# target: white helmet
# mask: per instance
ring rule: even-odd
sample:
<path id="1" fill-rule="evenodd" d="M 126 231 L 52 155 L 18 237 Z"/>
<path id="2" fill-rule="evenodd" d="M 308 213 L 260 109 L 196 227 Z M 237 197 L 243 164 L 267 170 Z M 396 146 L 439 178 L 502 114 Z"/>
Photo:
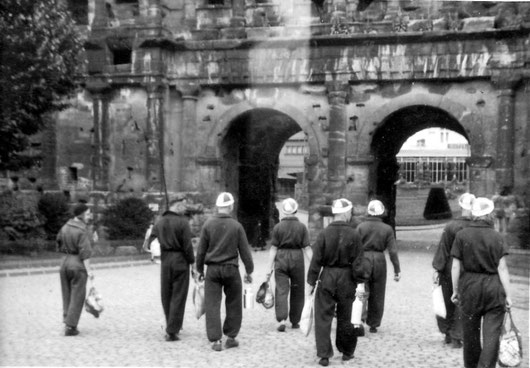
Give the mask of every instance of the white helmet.
<path id="1" fill-rule="evenodd" d="M 480 197 L 475 199 L 472 203 L 471 209 L 472 213 L 473 216 L 478 217 L 484 216 L 490 214 L 494 209 L 494 202 L 489 199 L 484 197 Z"/>
<path id="2" fill-rule="evenodd" d="M 284 215 L 291 215 L 297 212 L 298 206 L 297 202 L 292 198 L 288 198 L 282 201 L 282 203 L 281 210 Z"/>
<path id="3" fill-rule="evenodd" d="M 332 213 L 334 214 L 338 214 L 345 213 L 352 210 L 353 206 L 352 204 L 349 200 L 342 198 L 340 199 L 334 200 L 332 204 Z"/>
<path id="4" fill-rule="evenodd" d="M 379 216 L 383 214 L 385 210 L 385 208 L 382 202 L 378 200 L 373 200 L 371 201 L 370 201 L 367 207 L 367 213 L 372 216 Z"/>
<path id="5" fill-rule="evenodd" d="M 465 193 L 461 195 L 458 200 L 458 203 L 461 208 L 465 210 L 471 210 L 472 206 L 472 202 L 475 200 L 475 196 L 473 194 L 469 193 Z"/>
<path id="6" fill-rule="evenodd" d="M 224 193 L 219 194 L 216 201 L 216 206 L 219 207 L 227 207 L 233 204 L 234 203 L 234 199 L 231 193 L 226 192 L 222 192 Z"/>

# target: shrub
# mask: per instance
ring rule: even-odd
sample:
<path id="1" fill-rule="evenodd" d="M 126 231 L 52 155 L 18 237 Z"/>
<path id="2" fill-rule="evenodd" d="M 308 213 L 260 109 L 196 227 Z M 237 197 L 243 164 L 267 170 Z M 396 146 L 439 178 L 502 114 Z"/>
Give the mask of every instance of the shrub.
<path id="1" fill-rule="evenodd" d="M 68 201 L 65 195 L 61 193 L 45 193 L 40 199 L 37 206 L 40 213 L 45 219 L 44 228 L 48 239 L 54 239 L 61 228 L 66 222 L 70 216 Z"/>
<path id="2" fill-rule="evenodd" d="M 153 218 L 153 213 L 146 203 L 141 199 L 133 197 L 129 197 L 120 200 L 115 204 L 106 209 L 103 213 L 102 219 L 102 223 L 106 228 L 109 240 L 128 239 L 140 239 L 144 237 L 147 229 Z"/>
<path id="3" fill-rule="evenodd" d="M 447 198 L 444 189 L 439 187 L 432 187 L 429 192 L 426 204 L 423 215 L 426 220 L 445 219 L 450 219 L 452 216 L 452 212 Z"/>
<path id="4" fill-rule="evenodd" d="M 0 194 L 0 231 L 4 233 L 6 239 L 14 240 L 38 238 L 42 238 L 44 234 L 42 226 L 44 222 L 38 211 L 35 198 L 19 193 L 7 191 Z"/>

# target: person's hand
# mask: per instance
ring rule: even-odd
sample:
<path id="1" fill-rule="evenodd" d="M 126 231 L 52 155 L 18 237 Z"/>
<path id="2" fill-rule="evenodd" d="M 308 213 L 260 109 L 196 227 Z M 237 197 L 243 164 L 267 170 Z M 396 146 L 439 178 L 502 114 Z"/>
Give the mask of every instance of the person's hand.
<path id="1" fill-rule="evenodd" d="M 244 282 L 248 284 L 251 284 L 253 280 L 252 281 L 252 277 L 251 274 L 246 274 L 244 277 Z"/>
<path id="2" fill-rule="evenodd" d="M 394 281 L 399 282 L 400 278 L 401 278 L 400 273 L 396 273 L 394 276 Z"/>
<path id="3" fill-rule="evenodd" d="M 453 304 L 458 305 L 460 304 L 460 298 L 458 292 L 454 291 L 451 297 L 451 302 L 452 300 Z"/>
<path id="4" fill-rule="evenodd" d="M 512 302 L 511 298 L 507 296 L 506 299 L 506 306 L 509 310 L 512 306 Z"/>
<path id="5" fill-rule="evenodd" d="M 307 284 L 306 285 L 306 289 L 305 287 L 306 293 L 306 295 L 312 295 L 314 291 L 315 287 L 315 285 Z"/>
<path id="6" fill-rule="evenodd" d="M 440 284 L 439 283 L 440 275 L 439 271 L 437 271 L 435 270 L 433 274 L 433 283 L 436 285 Z"/>
<path id="7" fill-rule="evenodd" d="M 200 273 L 199 272 L 197 280 L 200 282 L 203 282 L 204 280 L 204 274 Z"/>

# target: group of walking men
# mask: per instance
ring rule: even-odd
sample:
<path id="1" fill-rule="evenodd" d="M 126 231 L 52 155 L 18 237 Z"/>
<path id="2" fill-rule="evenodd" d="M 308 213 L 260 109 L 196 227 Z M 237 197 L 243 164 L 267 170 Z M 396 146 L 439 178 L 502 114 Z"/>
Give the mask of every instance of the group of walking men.
<path id="1" fill-rule="evenodd" d="M 357 286 L 363 284 L 369 294 L 363 319 L 370 328 L 370 333 L 376 333 L 383 316 L 387 273 L 384 251 L 388 250 L 394 270 L 394 281 L 400 281 L 400 268 L 393 229 L 382 221 L 385 211 L 384 205 L 378 200 L 369 201 L 366 220 L 357 225 L 352 221 L 353 204 L 343 197 L 332 202 L 333 221 L 319 233 L 314 244 L 310 246 L 308 230 L 296 217 L 298 205 L 294 199 L 288 198 L 281 203 L 282 220 L 273 227 L 268 269 L 275 275 L 275 311 L 279 332 L 285 332 L 287 318 L 293 329 L 298 328 L 306 294 L 314 292 L 315 329 L 316 347 L 320 365 L 327 366 L 333 351 L 330 334 L 333 318 L 337 317 L 336 346 L 344 361 L 352 360 L 360 332 L 351 323 L 352 304 L 356 297 Z M 459 198 L 462 216 L 446 225 L 433 261 L 434 281 L 442 286 L 447 313 L 446 318 L 438 320 L 440 331 L 445 334 L 445 341 L 456 347 L 463 345 L 465 368 L 495 368 L 499 347 L 499 338 L 506 308 L 510 307 L 509 275 L 505 258 L 509 251 L 503 238 L 493 227 L 494 205 L 491 200 L 466 193 Z M 245 268 L 244 282 L 251 283 L 254 266 L 249 245 L 242 225 L 232 217 L 234 197 L 225 191 L 216 200 L 217 213 L 204 223 L 195 256 L 189 222 L 185 215 L 186 205 L 183 200 L 174 200 L 153 227 L 149 240 L 158 239 L 161 249 L 161 298 L 166 321 L 166 341 L 177 341 L 182 328 L 192 265 L 196 267 L 196 277 L 205 281 L 206 333 L 214 351 L 221 351 L 223 335 L 227 337 L 224 347 L 228 349 L 240 345 L 236 339 L 242 324 L 242 282 L 239 270 L 239 257 Z M 59 250 L 66 254 L 60 272 L 63 302 L 63 318 L 66 336 L 75 336 L 86 293 L 86 282 L 93 274 L 90 266 L 91 246 L 87 224 L 91 216 L 89 207 L 81 202 L 74 207 L 74 217 L 63 226 L 57 237 Z M 223 291 L 225 296 L 226 316 L 221 324 L 221 304 Z"/>
<path id="2" fill-rule="evenodd" d="M 435 271 L 433 281 L 441 286 L 446 310 L 446 318 L 437 317 L 438 327 L 445 336 L 445 342 L 456 348 L 463 347 L 464 364 L 466 368 L 495 368 L 499 350 L 499 340 L 506 311 L 512 304 L 510 295 L 509 274 L 505 258 L 509 252 L 503 237 L 494 227 L 495 214 L 493 201 L 482 197 L 476 198 L 473 194 L 465 193 L 459 197 L 459 205 L 462 209 L 461 216 L 446 225 L 432 263 Z M 481 346 L 481 328 L 483 341 Z"/>

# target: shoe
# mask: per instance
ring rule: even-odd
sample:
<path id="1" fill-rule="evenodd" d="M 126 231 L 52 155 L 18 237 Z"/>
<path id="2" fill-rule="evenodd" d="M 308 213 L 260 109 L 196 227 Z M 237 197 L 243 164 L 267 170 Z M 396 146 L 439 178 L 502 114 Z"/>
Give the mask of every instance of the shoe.
<path id="1" fill-rule="evenodd" d="M 354 358 L 354 355 L 353 354 L 349 355 L 350 354 L 343 354 L 342 359 L 342 361 L 348 361 Z"/>
<path id="2" fill-rule="evenodd" d="M 282 323 L 278 326 L 277 331 L 281 332 L 285 332 L 286 328 L 285 324 Z"/>
<path id="3" fill-rule="evenodd" d="M 452 348 L 457 348 L 455 349 L 462 348 L 463 346 L 462 340 L 456 339 L 452 339 Z"/>
<path id="4" fill-rule="evenodd" d="M 293 324 L 292 325 L 292 329 L 299 329 L 300 327 L 301 326 L 297 323 Z"/>
<path id="5" fill-rule="evenodd" d="M 227 349 L 234 348 L 239 346 L 239 342 L 234 338 L 229 337 L 225 343 L 225 348 Z"/>
<path id="6" fill-rule="evenodd" d="M 369 332 L 372 333 L 377 333 L 377 328 L 375 327 L 370 327 Z"/>
<path id="7" fill-rule="evenodd" d="M 319 361 L 319 365 L 324 366 L 328 366 L 329 364 L 329 359 L 327 358 L 321 358 Z"/>
<path id="8" fill-rule="evenodd" d="M 79 330 L 75 327 L 66 326 L 65 331 L 65 336 L 75 336 L 79 334 Z"/>
<path id="9" fill-rule="evenodd" d="M 165 337 L 165 341 L 169 342 L 176 341 L 180 340 L 180 339 L 177 334 L 172 333 L 172 334 L 167 333 Z"/>
<path id="10" fill-rule="evenodd" d="M 446 344 L 450 344 L 452 341 L 452 339 L 450 335 L 448 334 L 446 334 L 444 340 L 444 341 Z"/>
<path id="11" fill-rule="evenodd" d="M 222 341 L 220 340 L 217 341 L 212 344 L 212 349 L 215 351 L 222 351 Z"/>

